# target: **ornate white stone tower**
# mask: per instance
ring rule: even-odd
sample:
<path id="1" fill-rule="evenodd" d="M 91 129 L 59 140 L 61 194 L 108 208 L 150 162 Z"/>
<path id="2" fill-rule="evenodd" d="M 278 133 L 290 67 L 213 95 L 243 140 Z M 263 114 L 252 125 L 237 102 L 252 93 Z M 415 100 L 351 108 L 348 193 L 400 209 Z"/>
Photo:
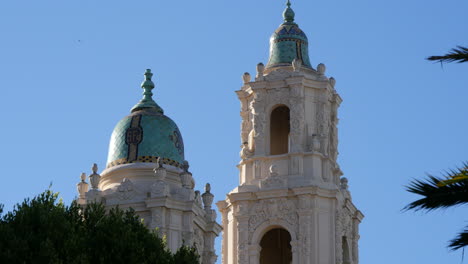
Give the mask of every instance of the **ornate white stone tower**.
<path id="1" fill-rule="evenodd" d="M 133 107 L 130 114 L 122 119 L 116 126 L 111 137 L 107 167 L 99 176 L 96 164 L 92 168 L 93 173 L 89 177 L 91 185 L 91 191 L 86 181 L 86 174 L 81 174 L 81 181 L 77 186 L 79 194 L 78 203 L 84 205 L 93 201 L 99 201 L 109 207 L 118 206 L 122 208 L 132 207 L 150 229 L 157 229 L 160 234 L 166 236 L 168 248 L 174 252 L 184 244 L 190 246 L 195 246 L 201 258 L 201 264 L 215 264 L 217 257 L 214 248 L 214 239 L 221 231 L 221 227 L 216 221 L 216 212 L 212 208 L 213 196 L 210 185 L 206 184 L 204 193 L 194 190 L 195 181 L 188 169 L 188 162 L 184 160 L 184 147 L 181 134 L 177 126 L 152 99 L 154 84 L 151 79 L 153 74 L 148 69 L 145 74 L 145 79 L 141 85 L 144 90 L 143 99 Z"/>
<path id="2" fill-rule="evenodd" d="M 320 64 L 314 70 L 309 62 L 307 37 L 294 21 L 294 15 L 289 2 L 284 14 L 284 21 L 271 37 L 270 58 L 266 67 L 261 63 L 257 65 L 257 72 L 254 82 L 247 72 L 243 77 L 244 85 L 236 92 L 241 102 L 241 160 L 238 166 L 240 173 L 239 186 L 228 194 L 225 201 L 219 201 L 217 205 L 222 214 L 223 238 L 222 250 L 223 264 L 352 264 L 358 264 L 358 246 L 359 234 L 358 227 L 364 215 L 353 205 L 347 183 L 337 163 L 337 110 L 342 100 L 335 90 L 335 79 L 325 75 L 325 65 Z"/>

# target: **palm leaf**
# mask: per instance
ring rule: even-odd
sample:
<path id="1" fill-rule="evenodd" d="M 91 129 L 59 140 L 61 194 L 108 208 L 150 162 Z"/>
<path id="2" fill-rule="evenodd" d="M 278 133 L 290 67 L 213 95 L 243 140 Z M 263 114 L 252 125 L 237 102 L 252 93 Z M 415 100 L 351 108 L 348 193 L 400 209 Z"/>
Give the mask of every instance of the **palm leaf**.
<path id="1" fill-rule="evenodd" d="M 456 238 L 450 241 L 449 248 L 453 250 L 455 250 L 459 249 L 468 245 L 468 226 L 466 226 L 464 231 L 458 234 Z"/>
<path id="2" fill-rule="evenodd" d="M 428 178 L 424 180 L 413 180 L 406 188 L 407 191 L 413 193 L 423 196 L 424 197 L 407 205 L 403 210 L 425 210 L 430 211 L 439 208 L 445 208 L 456 205 L 468 203 L 468 179 L 465 179 L 454 181 L 452 183 L 439 186 L 441 182 L 447 180 L 447 178 L 439 178 L 428 174 Z"/>
<path id="3" fill-rule="evenodd" d="M 446 175 L 447 179 L 442 181 L 438 183 L 439 188 L 440 187 L 458 182 L 458 181 L 467 180 L 468 178 L 468 164 L 466 163 L 464 163 L 464 167 L 460 168 L 455 169 L 457 170 L 452 170 Z"/>
<path id="4" fill-rule="evenodd" d="M 442 56 L 431 56 L 425 59 L 431 61 L 448 62 L 457 62 L 459 63 L 468 62 L 468 47 L 458 46 L 454 48 L 448 53 Z"/>

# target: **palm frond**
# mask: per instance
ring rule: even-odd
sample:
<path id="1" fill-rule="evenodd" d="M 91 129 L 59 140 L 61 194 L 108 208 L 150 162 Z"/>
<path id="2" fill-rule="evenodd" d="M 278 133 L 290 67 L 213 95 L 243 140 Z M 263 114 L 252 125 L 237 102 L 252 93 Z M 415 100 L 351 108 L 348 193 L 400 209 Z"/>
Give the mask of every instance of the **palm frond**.
<path id="1" fill-rule="evenodd" d="M 466 226 L 464 231 L 458 234 L 456 238 L 450 241 L 449 248 L 452 250 L 457 250 L 464 247 L 468 245 L 468 226 Z"/>
<path id="2" fill-rule="evenodd" d="M 439 208 L 445 208 L 456 205 L 468 203 L 468 179 L 457 180 L 445 185 L 439 186 L 441 182 L 447 181 L 447 178 L 442 178 L 428 175 L 428 178 L 424 180 L 413 180 L 406 188 L 407 191 L 413 193 L 423 196 L 424 197 L 407 205 L 403 210 L 425 210 L 430 211 Z"/>
<path id="3" fill-rule="evenodd" d="M 440 187 L 451 184 L 456 183 L 456 182 L 468 179 L 468 164 L 466 163 L 465 162 L 462 168 L 457 168 L 456 170 L 452 170 L 445 175 L 447 179 L 442 181 L 438 183 L 439 188 Z"/>
<path id="4" fill-rule="evenodd" d="M 459 63 L 468 62 L 468 47 L 458 46 L 454 48 L 448 53 L 442 56 L 431 56 L 425 59 L 431 61 L 448 62 L 455 62 Z"/>

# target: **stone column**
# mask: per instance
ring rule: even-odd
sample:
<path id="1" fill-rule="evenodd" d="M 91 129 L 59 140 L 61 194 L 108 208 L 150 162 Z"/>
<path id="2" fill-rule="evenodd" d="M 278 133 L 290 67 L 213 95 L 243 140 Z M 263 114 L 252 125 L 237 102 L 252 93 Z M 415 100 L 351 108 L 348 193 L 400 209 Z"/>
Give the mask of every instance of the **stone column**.
<path id="1" fill-rule="evenodd" d="M 259 262 L 261 247 L 258 245 L 249 245 L 249 264 L 259 264 Z"/>
<path id="2" fill-rule="evenodd" d="M 238 241 L 237 255 L 238 257 L 238 264 L 248 264 L 249 262 L 248 251 L 248 239 L 249 235 L 248 222 L 249 216 L 247 215 L 238 215 L 237 218 Z"/>
<path id="3" fill-rule="evenodd" d="M 310 233 L 311 218 L 312 212 L 309 210 L 303 210 L 298 213 L 299 217 L 299 236 L 298 240 L 300 241 L 299 246 L 300 244 L 300 258 L 299 260 L 301 264 L 310 264 L 311 262 L 310 256 L 311 250 L 311 231 Z"/>
<path id="4" fill-rule="evenodd" d="M 291 245 L 292 255 L 292 264 L 302 264 L 302 263 L 299 258 L 300 258 L 300 250 L 299 250 L 301 242 L 298 240 L 294 240 L 296 241 L 291 241 Z"/>

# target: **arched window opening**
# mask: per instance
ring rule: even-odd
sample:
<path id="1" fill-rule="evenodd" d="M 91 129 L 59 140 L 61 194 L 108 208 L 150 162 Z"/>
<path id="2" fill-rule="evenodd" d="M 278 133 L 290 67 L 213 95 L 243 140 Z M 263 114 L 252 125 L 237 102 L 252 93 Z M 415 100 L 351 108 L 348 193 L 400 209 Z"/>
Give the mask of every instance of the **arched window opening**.
<path id="1" fill-rule="evenodd" d="M 349 248 L 346 236 L 343 236 L 342 239 L 342 247 L 343 259 L 343 264 L 350 264 L 351 262 Z"/>
<path id="2" fill-rule="evenodd" d="M 262 238 L 260 244 L 261 248 L 260 257 L 260 264 L 288 264 L 292 263 L 292 252 L 290 243 L 291 241 L 291 236 L 287 230 L 280 228 L 276 228 L 267 232 Z"/>
<path id="3" fill-rule="evenodd" d="M 270 121 L 270 154 L 275 155 L 284 154 L 289 152 L 289 144 L 290 122 L 290 111 L 288 107 L 284 106 L 279 106 L 272 111 Z"/>

